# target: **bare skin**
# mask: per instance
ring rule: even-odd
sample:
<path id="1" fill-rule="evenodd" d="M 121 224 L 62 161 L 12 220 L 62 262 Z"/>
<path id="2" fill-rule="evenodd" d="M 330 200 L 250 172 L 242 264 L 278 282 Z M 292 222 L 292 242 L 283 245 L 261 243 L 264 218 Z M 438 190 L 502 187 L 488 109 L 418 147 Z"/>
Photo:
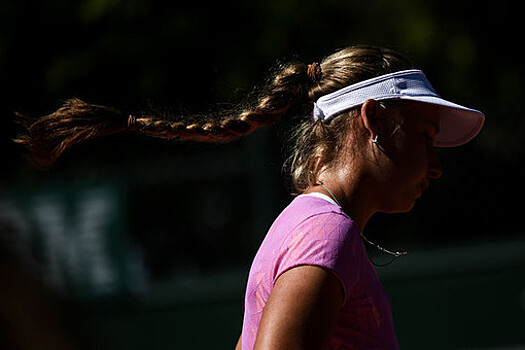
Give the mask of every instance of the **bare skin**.
<path id="1" fill-rule="evenodd" d="M 375 212 L 406 212 L 412 208 L 416 200 L 428 187 L 430 180 L 441 177 L 441 169 L 434 150 L 434 145 L 439 129 L 439 115 L 437 107 L 415 102 L 401 102 L 393 108 L 383 109 L 377 101 L 369 100 L 362 105 L 358 124 L 361 129 L 356 135 L 368 135 L 361 140 L 355 137 L 349 139 L 349 147 L 357 147 L 358 152 L 344 152 L 335 167 L 323 169 L 318 180 L 331 190 L 345 211 L 362 230 Z M 332 273 L 315 266 L 298 266 L 282 274 L 273 288 L 262 315 L 254 349 L 324 349 L 328 346 L 332 329 L 342 304 L 343 296 L 342 286 Z M 320 186 L 313 186 L 304 193 L 319 192 L 332 195 Z M 378 143 L 370 142 L 378 135 Z M 236 348 L 241 350 L 241 338 Z"/>
<path id="2" fill-rule="evenodd" d="M 345 211 L 357 224 L 362 231 L 373 214 L 380 212 L 392 213 L 407 212 L 414 206 L 416 200 L 428 187 L 431 179 L 438 179 L 441 175 L 441 168 L 434 149 L 434 144 L 439 132 L 439 109 L 431 105 L 414 102 L 397 102 L 396 107 L 385 110 L 374 100 L 368 100 L 361 108 L 361 116 L 360 121 L 365 132 L 371 140 L 378 136 L 377 144 L 367 140 L 349 147 L 357 147 L 358 152 L 344 152 L 337 166 L 330 169 L 324 169 L 319 176 L 319 180 L 335 195 Z M 321 187 L 312 187 L 308 192 L 318 191 L 330 195 Z M 398 119 L 402 124 L 386 122 Z"/>
<path id="3" fill-rule="evenodd" d="M 242 350 L 242 334 L 241 334 L 236 345 L 235 350 Z"/>
<path id="4" fill-rule="evenodd" d="M 261 321 L 254 349 L 322 349 L 327 345 L 339 310 L 343 301 L 343 292 L 342 287 L 336 277 L 331 273 L 321 268 L 314 266 L 302 266 L 288 271 L 278 279 L 266 304 Z"/>

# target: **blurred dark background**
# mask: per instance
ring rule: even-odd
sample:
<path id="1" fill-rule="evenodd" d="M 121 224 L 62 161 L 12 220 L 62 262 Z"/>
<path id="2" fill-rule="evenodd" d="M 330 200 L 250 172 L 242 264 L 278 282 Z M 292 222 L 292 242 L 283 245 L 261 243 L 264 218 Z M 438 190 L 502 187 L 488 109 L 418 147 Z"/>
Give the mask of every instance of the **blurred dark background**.
<path id="1" fill-rule="evenodd" d="M 152 140 L 132 134 L 111 136 L 73 148 L 51 170 L 39 171 L 26 163 L 22 150 L 11 141 L 20 132 L 13 113 L 37 116 L 53 112 L 63 100 L 74 97 L 132 112 L 153 109 L 175 114 L 204 113 L 224 104 L 238 102 L 266 79 L 269 71 L 280 61 L 299 60 L 310 63 L 347 45 L 364 44 L 391 47 L 409 56 L 425 72 L 441 96 L 485 112 L 487 119 L 482 133 L 467 146 L 439 150 L 444 174 L 408 214 L 375 216 L 365 231 L 369 238 L 395 250 L 407 249 L 412 253 L 378 272 L 391 299 L 399 339 L 402 349 L 490 349 L 525 348 L 525 242 L 522 219 L 525 119 L 521 108 L 525 91 L 522 47 L 522 16 L 515 2 L 427 1 L 404 0 L 338 1 L 291 0 L 196 2 L 141 0 L 5 0 L 0 3 L 0 147 L 3 165 L 0 174 L 0 333 L 4 349 L 95 349 L 233 348 L 241 331 L 244 287 L 251 260 L 270 223 L 292 198 L 281 171 L 289 123 L 282 123 L 226 145 L 214 146 Z M 371 258 L 378 262 L 389 259 L 370 249 Z"/>

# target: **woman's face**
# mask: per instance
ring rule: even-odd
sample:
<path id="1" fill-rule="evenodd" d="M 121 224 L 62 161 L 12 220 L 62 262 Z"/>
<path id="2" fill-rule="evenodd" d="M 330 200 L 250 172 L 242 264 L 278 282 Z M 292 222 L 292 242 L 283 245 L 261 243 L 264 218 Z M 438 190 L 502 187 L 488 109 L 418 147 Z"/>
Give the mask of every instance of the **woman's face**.
<path id="1" fill-rule="evenodd" d="M 412 208 L 416 200 L 428 188 L 430 180 L 441 177 L 441 168 L 434 147 L 435 141 L 439 131 L 439 107 L 424 103 L 405 101 L 393 102 L 392 108 L 386 108 L 387 124 L 380 127 L 378 134 L 378 144 L 380 163 L 379 174 L 382 197 L 380 211 L 385 212 L 406 212 Z"/>

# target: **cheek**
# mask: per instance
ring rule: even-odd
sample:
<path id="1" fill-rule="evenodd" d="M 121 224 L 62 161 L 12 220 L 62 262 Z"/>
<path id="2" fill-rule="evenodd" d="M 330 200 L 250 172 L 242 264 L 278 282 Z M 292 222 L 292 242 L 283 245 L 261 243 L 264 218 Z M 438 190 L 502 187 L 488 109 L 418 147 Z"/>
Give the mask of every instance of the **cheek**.
<path id="1" fill-rule="evenodd" d="M 411 188 L 420 183 L 422 178 L 426 175 L 428 159 L 427 150 L 423 140 L 419 135 L 400 128 L 389 139 L 385 139 L 382 144 L 382 154 L 387 160 L 384 168 L 384 179 L 399 190 L 409 187 Z"/>
<path id="2" fill-rule="evenodd" d="M 416 148 L 418 149 L 414 149 L 411 153 L 408 153 L 406 158 L 405 159 L 405 163 L 407 168 L 410 168 L 414 170 L 414 172 L 419 173 L 423 172 L 426 170 L 427 158 L 427 152 L 420 148 Z"/>
<path id="3" fill-rule="evenodd" d="M 428 156 L 425 148 L 414 144 L 406 144 L 405 147 L 398 149 L 396 157 L 392 159 L 398 174 L 399 179 L 400 181 L 409 183 L 413 180 L 421 181 L 419 180 L 424 177 L 427 171 Z"/>

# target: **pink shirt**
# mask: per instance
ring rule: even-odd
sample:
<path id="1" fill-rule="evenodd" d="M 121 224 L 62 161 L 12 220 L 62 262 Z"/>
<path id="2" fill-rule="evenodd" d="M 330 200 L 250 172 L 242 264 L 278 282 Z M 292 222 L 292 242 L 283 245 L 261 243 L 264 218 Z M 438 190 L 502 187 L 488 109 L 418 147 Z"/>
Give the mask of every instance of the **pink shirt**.
<path id="1" fill-rule="evenodd" d="M 339 206 L 324 199 L 306 195 L 295 198 L 274 222 L 257 253 L 250 271 L 245 298 L 245 306 L 242 336 L 242 349 L 253 349 L 260 320 L 267 300 L 276 281 L 281 274 L 294 267 L 302 265 L 316 265 L 331 271 L 339 280 L 346 296 L 331 337 L 329 349 L 379 349 L 386 350 L 399 348 L 393 324 L 389 300 L 371 264 L 361 238 L 358 227 L 342 210 Z"/>

